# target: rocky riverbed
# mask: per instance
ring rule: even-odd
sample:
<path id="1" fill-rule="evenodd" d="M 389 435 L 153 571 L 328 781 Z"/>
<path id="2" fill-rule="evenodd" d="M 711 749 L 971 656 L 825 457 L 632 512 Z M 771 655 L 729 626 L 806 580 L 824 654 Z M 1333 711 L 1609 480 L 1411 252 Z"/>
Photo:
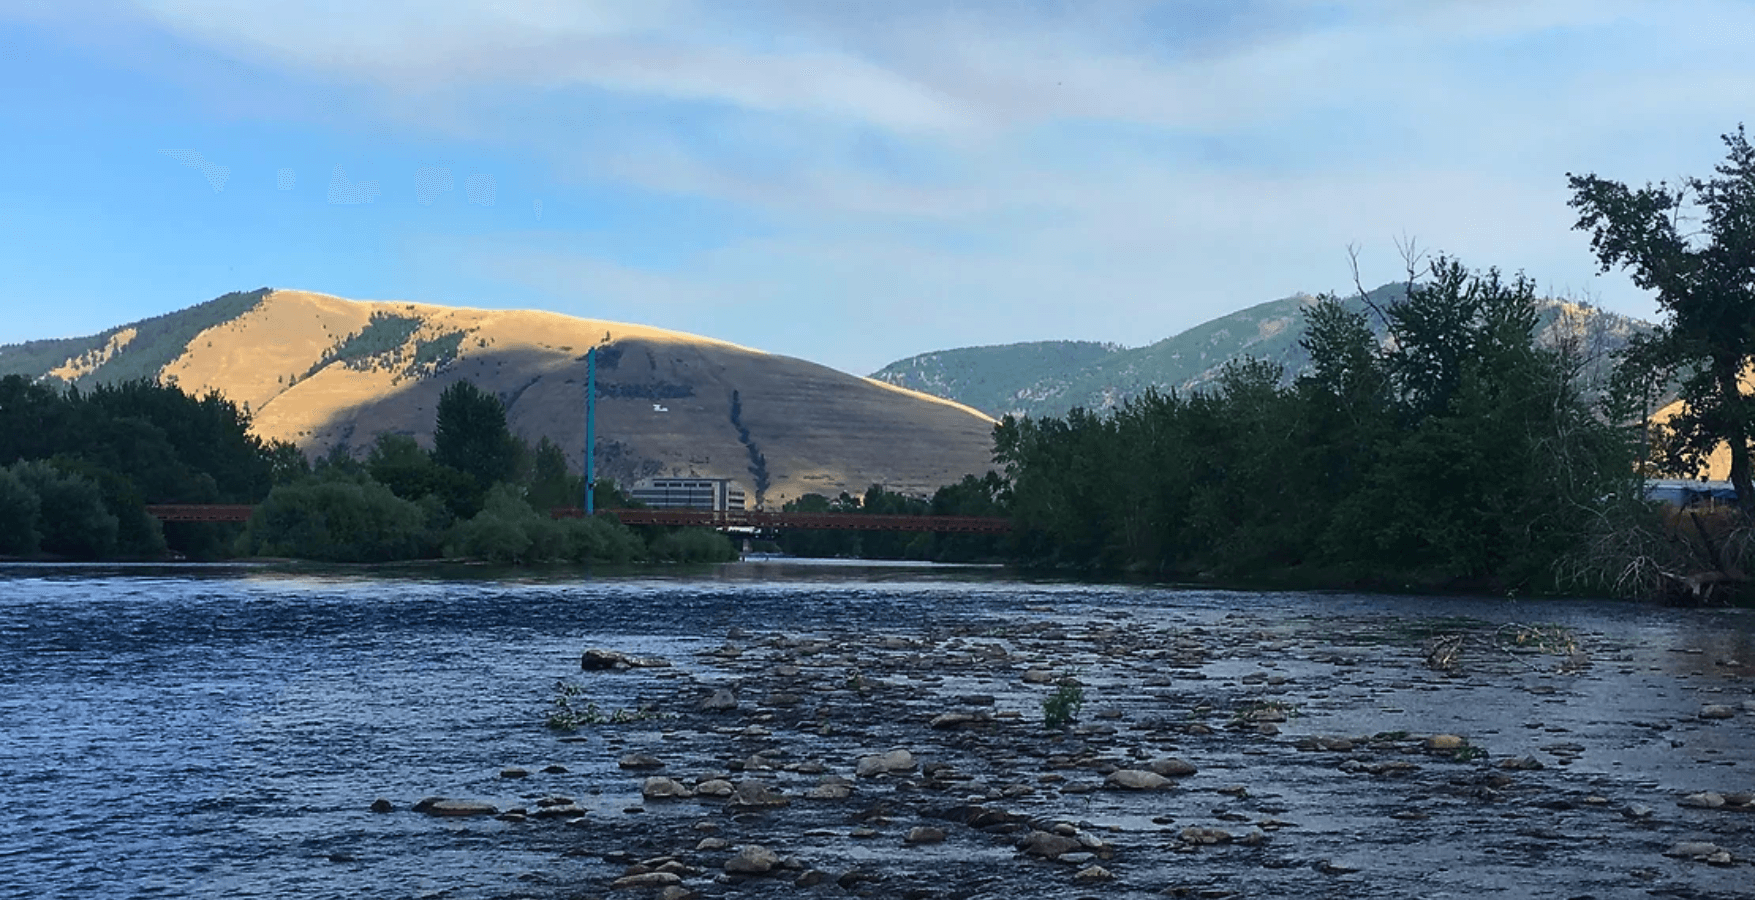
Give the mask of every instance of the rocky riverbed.
<path id="1" fill-rule="evenodd" d="M 1460 603 L 1470 616 L 1398 615 L 1255 595 L 1184 609 L 1169 592 L 1158 603 L 1038 603 L 954 621 L 877 621 L 783 630 L 742 622 L 710 640 L 669 642 L 661 659 L 648 647 L 590 647 L 580 671 L 556 673 L 553 752 L 544 759 L 505 759 L 496 790 L 465 797 L 436 783 L 431 798 L 386 798 L 389 815 L 434 814 L 434 827 L 485 829 L 583 866 L 583 875 L 536 891 L 566 897 L 864 896 L 869 897 L 1746 897 L 1755 895 L 1755 666 L 1747 631 L 1658 632 L 1571 621 L 1565 605 Z"/>

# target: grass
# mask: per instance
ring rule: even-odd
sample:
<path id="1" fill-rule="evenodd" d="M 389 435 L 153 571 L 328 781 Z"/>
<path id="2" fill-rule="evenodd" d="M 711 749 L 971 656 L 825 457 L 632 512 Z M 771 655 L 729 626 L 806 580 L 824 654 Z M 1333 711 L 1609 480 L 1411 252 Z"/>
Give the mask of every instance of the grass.
<path id="1" fill-rule="evenodd" d="M 1075 673 L 1065 672 L 1059 680 L 1055 691 L 1042 701 L 1045 727 L 1051 729 L 1061 728 L 1077 720 L 1078 715 L 1085 701 L 1082 685 L 1077 681 Z"/>

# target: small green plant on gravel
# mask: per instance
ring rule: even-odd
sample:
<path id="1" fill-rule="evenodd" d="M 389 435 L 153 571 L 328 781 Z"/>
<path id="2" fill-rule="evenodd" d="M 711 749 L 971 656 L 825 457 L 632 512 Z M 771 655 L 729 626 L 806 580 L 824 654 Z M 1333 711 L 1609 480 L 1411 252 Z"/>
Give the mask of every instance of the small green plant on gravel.
<path id="1" fill-rule="evenodd" d="M 1468 762 L 1487 757 L 1489 753 L 1483 748 L 1466 744 L 1455 749 L 1452 754 L 1455 762 Z"/>
<path id="2" fill-rule="evenodd" d="M 845 684 L 845 688 L 858 692 L 862 692 L 866 690 L 868 685 L 859 668 L 851 668 L 848 673 Z"/>
<path id="3" fill-rule="evenodd" d="M 1232 725 L 1258 721 L 1272 721 L 1274 717 L 1263 713 L 1277 712 L 1286 719 L 1296 718 L 1298 713 L 1296 705 L 1287 701 L 1274 700 L 1252 701 L 1241 704 L 1233 710 L 1231 719 Z"/>
<path id="4" fill-rule="evenodd" d="M 1057 684 L 1055 691 L 1042 701 L 1045 727 L 1051 729 L 1060 728 L 1075 721 L 1084 703 L 1084 692 L 1074 673 L 1069 672 L 1062 675 Z"/>
<path id="5" fill-rule="evenodd" d="M 644 706 L 634 709 L 617 708 L 606 715 L 593 701 L 584 699 L 584 688 L 577 684 L 558 680 L 555 684 L 556 695 L 551 702 L 552 707 L 544 723 L 550 730 L 570 732 L 587 725 L 622 724 L 668 717 L 649 706 Z"/>

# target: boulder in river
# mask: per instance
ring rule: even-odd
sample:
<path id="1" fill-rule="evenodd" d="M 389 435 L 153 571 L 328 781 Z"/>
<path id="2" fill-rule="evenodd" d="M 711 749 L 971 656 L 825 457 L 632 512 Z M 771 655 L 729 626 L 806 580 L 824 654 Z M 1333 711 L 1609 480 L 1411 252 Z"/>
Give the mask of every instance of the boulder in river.
<path id="1" fill-rule="evenodd" d="M 646 778 L 642 786 L 642 796 L 646 799 L 688 799 L 694 797 L 694 792 L 687 787 L 671 778 L 660 776 Z"/>
<path id="2" fill-rule="evenodd" d="M 1165 757 L 1150 761 L 1147 766 L 1149 770 L 1158 775 L 1168 777 L 1184 777 L 1198 773 L 1198 768 L 1186 761 L 1175 757 Z"/>
<path id="3" fill-rule="evenodd" d="M 718 688 L 698 704 L 700 710 L 711 712 L 720 712 L 734 710 L 738 705 L 738 699 L 733 692 L 725 688 Z"/>
<path id="4" fill-rule="evenodd" d="M 723 864 L 724 871 L 731 874 L 759 875 L 769 873 L 780 861 L 778 855 L 759 844 L 751 844 L 743 847 Z"/>
<path id="5" fill-rule="evenodd" d="M 494 805 L 478 801 L 456 800 L 447 800 L 439 799 L 416 809 L 429 815 L 443 817 L 489 816 L 497 814 L 498 810 Z"/>
<path id="6" fill-rule="evenodd" d="M 669 661 L 658 657 L 639 657 L 616 651 L 593 648 L 585 650 L 581 658 L 581 670 L 588 671 L 623 670 L 633 668 L 658 668 L 671 666 Z"/>
<path id="7" fill-rule="evenodd" d="M 1119 769 L 1109 775 L 1106 780 L 1106 784 L 1113 788 L 1138 791 L 1159 790 L 1176 786 L 1175 782 L 1168 778 L 1150 771 L 1134 769 Z"/>
<path id="8" fill-rule="evenodd" d="M 916 765 L 914 757 L 910 751 L 903 749 L 896 749 L 884 754 L 871 755 L 860 758 L 856 765 L 856 773 L 858 777 L 865 778 L 893 772 L 902 772 L 911 771 Z"/>
<path id="9" fill-rule="evenodd" d="M 1063 854 L 1075 852 L 1082 848 L 1082 844 L 1075 838 L 1050 832 L 1035 830 L 1026 835 L 1019 845 L 1021 851 L 1026 854 L 1049 859 L 1057 859 Z"/>

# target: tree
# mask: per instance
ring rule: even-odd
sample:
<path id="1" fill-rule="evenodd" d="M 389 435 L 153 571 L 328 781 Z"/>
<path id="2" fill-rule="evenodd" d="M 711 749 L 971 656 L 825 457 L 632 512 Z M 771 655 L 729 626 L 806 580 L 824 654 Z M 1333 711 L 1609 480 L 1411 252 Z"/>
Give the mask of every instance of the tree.
<path id="1" fill-rule="evenodd" d="M 16 462 L 11 468 L 11 474 L 40 500 L 40 510 L 36 524 L 42 552 L 84 560 L 100 559 L 108 556 L 115 550 L 119 524 L 117 518 L 106 510 L 98 485 L 76 474 L 64 473 L 47 461 Z"/>
<path id="2" fill-rule="evenodd" d="M 507 427 L 505 407 L 498 398 L 481 390 L 469 381 L 458 381 L 444 391 L 439 401 L 434 439 L 434 461 L 473 476 L 483 488 L 512 477 L 517 465 L 519 445 Z"/>
<path id="3" fill-rule="evenodd" d="M 0 555 L 30 556 L 37 551 L 40 537 L 36 529 L 41 504 L 35 493 L 27 485 L 5 468 L 0 468 Z"/>
<path id="4" fill-rule="evenodd" d="M 583 501 L 583 478 L 569 474 L 565 453 L 545 435 L 539 442 L 534 452 L 531 477 L 525 500 L 536 510 L 545 513 L 557 507 L 578 507 Z"/>
<path id="5" fill-rule="evenodd" d="M 1663 182 L 1637 189 L 1593 175 L 1567 176 L 1579 218 L 1575 228 L 1592 232 L 1592 245 L 1603 271 L 1624 268 L 1639 287 L 1654 292 L 1666 319 L 1651 336 L 1635 340 L 1625 353 L 1619 373 L 1623 381 L 1658 383 L 1679 377 L 1683 409 L 1659 431 L 1660 467 L 1693 475 L 1721 444 L 1729 450 L 1731 479 L 1744 516 L 1755 515 L 1755 488 L 1752 479 L 1749 439 L 1755 430 L 1755 403 L 1741 390 L 1741 380 L 1755 360 L 1755 151 L 1741 126 L 1722 138 L 1729 151 L 1712 179 L 1686 178 L 1674 185 Z"/>

